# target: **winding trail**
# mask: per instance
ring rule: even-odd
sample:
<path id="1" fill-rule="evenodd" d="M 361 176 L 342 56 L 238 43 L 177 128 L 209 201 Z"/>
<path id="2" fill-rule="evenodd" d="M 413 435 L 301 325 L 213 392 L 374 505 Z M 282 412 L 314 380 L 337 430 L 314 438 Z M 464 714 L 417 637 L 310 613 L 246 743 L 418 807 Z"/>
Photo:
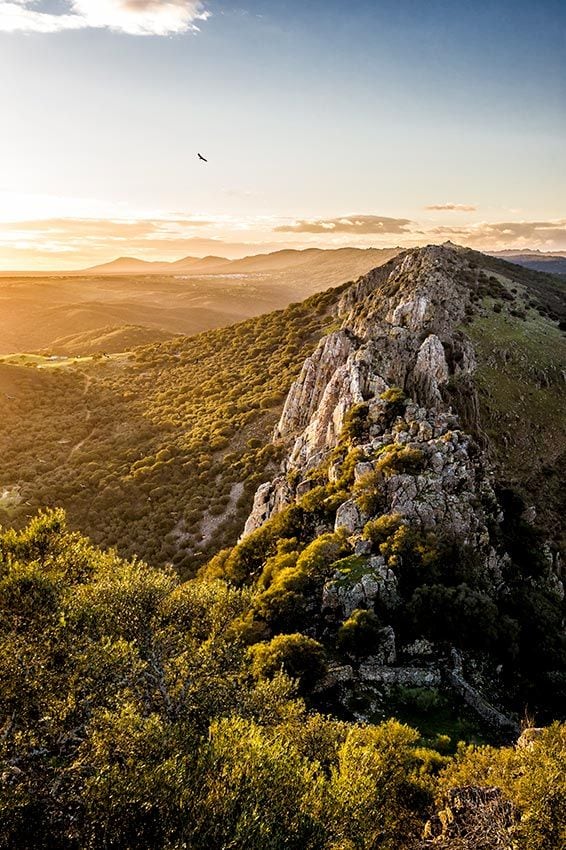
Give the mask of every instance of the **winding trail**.
<path id="1" fill-rule="evenodd" d="M 74 445 L 70 450 L 67 460 L 70 461 L 73 457 L 93 435 L 96 429 L 94 428 L 88 432 L 86 436 Z M 86 397 L 90 389 L 92 382 L 92 378 L 90 375 L 84 374 L 85 382 L 83 392 L 83 397 Z M 89 422 L 92 416 L 92 411 L 87 407 L 85 418 L 85 423 Z"/>

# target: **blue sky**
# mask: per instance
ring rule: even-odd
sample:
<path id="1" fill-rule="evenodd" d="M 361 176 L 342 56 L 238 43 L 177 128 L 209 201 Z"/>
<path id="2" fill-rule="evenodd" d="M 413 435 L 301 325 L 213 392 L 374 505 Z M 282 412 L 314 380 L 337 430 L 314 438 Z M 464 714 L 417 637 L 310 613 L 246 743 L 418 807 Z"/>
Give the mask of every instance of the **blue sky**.
<path id="1" fill-rule="evenodd" d="M 566 250 L 566 3 L 549 0 L 528 3 L 505 0 L 407 0 L 276 2 L 191 2 L 187 0 L 0 0 L 0 85 L 3 119 L 0 150 L 0 267 L 69 266 L 126 253 L 165 258 L 206 253 L 221 239 L 233 255 L 279 246 L 416 244 L 448 238 L 485 248 L 526 246 Z M 206 167 L 195 158 L 199 150 L 210 158 Z M 140 224 L 132 238 L 132 221 Z"/>

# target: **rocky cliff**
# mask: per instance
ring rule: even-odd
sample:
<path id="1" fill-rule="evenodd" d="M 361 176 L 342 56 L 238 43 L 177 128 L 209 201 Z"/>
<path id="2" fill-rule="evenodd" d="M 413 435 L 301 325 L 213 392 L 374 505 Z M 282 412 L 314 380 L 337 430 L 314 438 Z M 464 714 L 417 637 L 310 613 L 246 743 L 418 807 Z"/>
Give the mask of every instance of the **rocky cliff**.
<path id="1" fill-rule="evenodd" d="M 410 250 L 358 280 L 343 293 L 336 312 L 340 327 L 322 339 L 291 388 L 273 439 L 288 448 L 279 476 L 259 488 L 242 537 L 243 543 L 294 505 L 309 513 L 310 540 L 332 532 L 344 541 L 348 554 L 310 584 L 306 632 L 339 647 L 341 630 L 359 626 L 361 614 L 373 617 L 374 633 L 368 649 L 335 655 L 325 687 L 335 686 L 351 708 L 362 690 L 369 699 L 363 717 L 379 706 L 385 687 L 452 688 L 484 721 L 514 734 L 518 726 L 487 700 L 483 690 L 488 686 L 494 697 L 502 693 L 501 664 L 490 655 L 492 644 L 513 638 L 495 636 L 511 626 L 512 616 L 502 615 L 517 578 L 503 539 L 504 515 L 496 493 L 496 480 L 481 427 L 475 374 L 477 357 L 466 326 L 507 292 L 498 277 L 486 275 L 470 251 L 449 245 Z M 548 558 L 542 568 L 520 577 L 524 591 L 527 579 L 558 605 L 565 594 Z M 449 644 L 458 641 L 461 633 L 479 631 L 462 641 L 481 649 L 463 656 Z"/>
<path id="2" fill-rule="evenodd" d="M 451 528 L 480 543 L 486 526 L 484 513 L 476 508 L 490 493 L 490 478 L 484 464 L 479 462 L 476 444 L 469 434 L 462 432 L 457 414 L 443 399 L 442 390 L 451 379 L 473 374 L 475 364 L 473 347 L 460 328 L 471 303 L 470 273 L 457 248 L 435 246 L 409 252 L 362 278 L 344 293 L 337 311 L 343 327 L 322 339 L 316 351 L 304 364 L 300 377 L 290 389 L 274 439 L 288 441 L 290 448 L 281 476 L 260 488 L 245 529 L 247 535 L 308 487 L 308 475 L 339 442 L 346 416 L 356 404 L 367 407 L 368 440 L 359 444 L 365 460 L 356 473 L 359 478 L 373 469 L 378 458 L 404 448 L 422 453 L 422 465 L 418 473 L 400 472 L 386 477 L 387 503 L 383 512 L 397 512 L 430 528 L 440 525 Z M 401 388 L 408 397 L 393 422 L 388 414 L 391 408 L 386 393 L 393 387 Z M 355 518 L 355 512 L 341 511 L 339 521 L 347 516 L 352 534 L 361 529 L 362 517 Z M 297 485 L 293 489 L 288 485 L 291 470 Z"/>

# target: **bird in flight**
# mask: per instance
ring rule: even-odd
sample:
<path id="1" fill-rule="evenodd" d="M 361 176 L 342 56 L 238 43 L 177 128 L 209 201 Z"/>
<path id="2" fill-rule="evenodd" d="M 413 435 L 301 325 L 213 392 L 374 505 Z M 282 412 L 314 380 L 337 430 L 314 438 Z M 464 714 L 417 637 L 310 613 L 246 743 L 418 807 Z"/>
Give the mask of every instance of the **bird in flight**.
<path id="1" fill-rule="evenodd" d="M 209 161 L 203 156 L 199 153 L 197 155 L 199 159 L 200 160 L 206 163 Z"/>

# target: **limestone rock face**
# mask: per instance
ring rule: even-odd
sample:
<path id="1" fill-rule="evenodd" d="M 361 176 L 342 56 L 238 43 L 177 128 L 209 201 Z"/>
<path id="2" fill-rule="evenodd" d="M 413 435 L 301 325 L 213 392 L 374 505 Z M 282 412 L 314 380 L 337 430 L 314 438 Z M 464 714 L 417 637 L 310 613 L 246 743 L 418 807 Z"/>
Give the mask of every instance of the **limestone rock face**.
<path id="1" fill-rule="evenodd" d="M 347 330 L 340 330 L 322 339 L 313 355 L 305 360 L 299 379 L 293 384 L 287 397 L 281 417 L 276 430 L 276 436 L 284 438 L 306 427 L 316 413 L 326 389 L 338 370 L 345 365 L 350 354 L 354 349 L 354 344 Z"/>
<path id="2" fill-rule="evenodd" d="M 433 246 L 404 253 L 359 280 L 345 291 L 337 309 L 344 326 L 322 339 L 289 392 L 274 438 L 286 441 L 290 449 L 280 477 L 260 488 L 244 531 L 246 536 L 297 496 L 286 475 L 295 469 L 304 480 L 339 442 L 346 415 L 355 405 L 368 404 L 371 442 L 361 448 L 374 456 L 387 444 L 416 447 L 424 453 L 425 464 L 421 475 L 395 474 L 387 479 L 387 508 L 432 529 L 443 525 L 464 537 L 479 539 L 485 531 L 480 512 L 478 520 L 478 465 L 470 456 L 473 440 L 459 430 L 459 420 L 444 403 L 441 390 L 451 378 L 469 376 L 475 368 L 473 348 L 458 329 L 470 301 L 469 284 L 460 281 L 458 270 L 464 263 L 460 250 L 451 246 Z M 412 400 L 401 413 L 404 422 L 397 422 L 393 433 L 383 426 L 384 404 L 379 397 L 392 386 L 401 387 Z M 358 524 L 352 505 L 339 510 L 340 523 L 355 533 Z"/>
<path id="3" fill-rule="evenodd" d="M 337 311 L 342 327 L 322 339 L 291 388 L 273 438 L 286 449 L 279 475 L 258 489 L 243 535 L 250 534 L 288 505 L 299 504 L 292 516 L 299 546 L 334 531 L 342 555 L 313 569 L 305 599 L 309 619 L 306 633 L 337 645 L 340 625 L 359 609 L 374 613 L 376 626 L 360 641 L 359 654 L 339 659 L 326 685 L 339 691 L 344 705 L 356 715 L 367 719 L 386 706 L 389 693 L 399 688 L 450 688 L 486 723 L 508 738 L 518 735 L 517 725 L 498 709 L 496 684 L 501 670 L 493 664 L 487 677 L 473 655 L 463 657 L 440 640 L 430 644 L 433 632 L 411 633 L 411 644 L 403 645 L 403 605 L 411 604 L 411 571 L 434 569 L 463 586 L 458 568 L 473 569 L 473 580 L 491 600 L 503 593 L 511 559 L 503 552 L 497 528 L 503 519 L 484 439 L 478 427 L 479 409 L 474 377 L 477 357 L 463 327 L 479 298 L 481 274 L 462 249 L 449 245 L 409 250 L 350 285 L 342 294 Z M 548 572 L 555 576 L 557 598 L 564 592 L 556 552 L 548 550 Z M 484 697 L 487 688 L 494 705 Z"/>
<path id="4" fill-rule="evenodd" d="M 277 513 L 287 504 L 291 501 L 292 495 L 292 491 L 285 478 L 286 477 L 280 477 L 273 482 L 267 482 L 261 485 L 256 492 L 253 505 L 252 510 L 246 522 L 242 536 L 246 536 L 258 528 L 271 516 Z"/>
<path id="5" fill-rule="evenodd" d="M 348 500 L 339 507 L 336 514 L 335 529 L 344 528 L 351 534 L 361 530 L 363 526 L 360 510 L 354 500 Z"/>
<path id="6" fill-rule="evenodd" d="M 338 622 L 346 619 L 352 614 L 354 610 L 362 608 L 372 610 L 379 602 L 387 609 L 394 609 L 398 602 L 397 579 L 393 571 L 386 566 L 384 557 L 375 556 L 368 559 L 366 571 L 356 582 L 347 581 L 342 573 L 338 572 L 324 585 L 321 604 L 322 610 Z"/>
<path id="7" fill-rule="evenodd" d="M 442 398 L 438 387 L 449 379 L 449 370 L 443 346 L 440 340 L 435 334 L 431 334 L 424 341 L 418 351 L 413 374 L 413 382 L 416 389 L 429 398 L 441 402 Z"/>

